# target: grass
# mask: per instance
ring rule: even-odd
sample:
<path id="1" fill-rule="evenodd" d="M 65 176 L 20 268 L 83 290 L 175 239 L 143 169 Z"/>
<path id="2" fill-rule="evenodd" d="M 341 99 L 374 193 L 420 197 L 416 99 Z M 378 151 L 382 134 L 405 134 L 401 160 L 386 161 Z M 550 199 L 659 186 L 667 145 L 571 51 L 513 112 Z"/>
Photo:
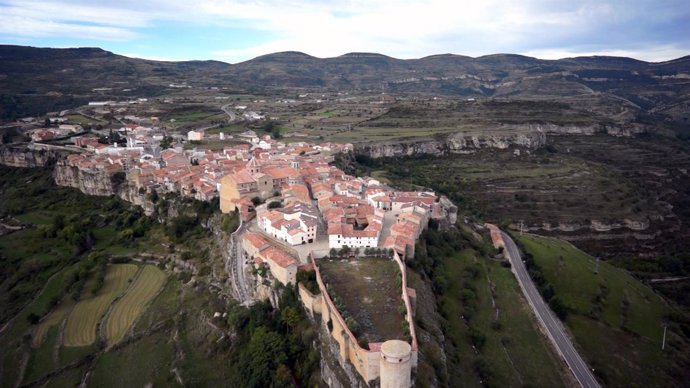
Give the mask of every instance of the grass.
<path id="1" fill-rule="evenodd" d="M 4 332 L 0 335 L 0 348 L 3 354 L 1 359 L 2 367 L 0 370 L 0 386 L 13 386 L 19 377 L 18 373 L 25 346 L 22 345 L 24 335 L 30 327 L 27 321 L 28 314 L 42 314 L 47 310 L 50 300 L 57 295 L 61 295 L 66 286 L 66 282 L 69 275 L 69 271 L 63 270 L 63 271 L 49 279 L 37 298 L 17 315 L 11 325 L 6 328 Z"/>
<path id="2" fill-rule="evenodd" d="M 46 387 L 78 387 L 83 378 L 84 371 L 78 367 L 74 369 L 69 369 L 52 378 L 47 382 Z"/>
<path id="3" fill-rule="evenodd" d="M 96 124 L 103 123 L 103 121 L 94 120 L 80 114 L 72 114 L 66 116 L 70 124 L 77 124 L 83 126 L 92 124 Z"/>
<path id="4" fill-rule="evenodd" d="M 33 333 L 32 344 L 35 347 L 40 347 L 46 335 L 50 329 L 57 325 L 59 325 L 68 314 L 76 303 L 70 298 L 64 298 L 66 299 L 50 312 L 37 326 Z"/>
<path id="5" fill-rule="evenodd" d="M 392 260 L 380 259 L 363 259 L 354 261 L 325 259 L 318 263 L 327 284 L 332 298 L 342 300 L 344 307 L 360 325 L 362 330 L 359 338 L 365 339 L 369 342 L 380 342 L 390 339 L 404 339 L 402 328 L 403 316 L 399 310 L 402 300 L 399 287 L 396 281 L 399 271 L 397 264 Z"/>
<path id="6" fill-rule="evenodd" d="M 458 206 L 481 218 L 496 222 L 506 221 L 516 223 L 523 220 L 527 226 L 542 226 L 545 222 L 555 226 L 560 223 L 589 225 L 594 220 L 606 223 L 621 222 L 625 219 L 639 220 L 659 206 L 648 201 L 643 191 L 631 180 L 609 167 L 563 153 L 552 153 L 541 151 L 528 155 L 515 156 L 512 152 L 489 150 L 482 150 L 470 155 L 456 155 L 441 157 L 424 156 L 404 158 L 387 158 L 368 161 L 363 159 L 357 170 L 357 175 L 370 175 L 374 173 L 377 178 L 384 177 L 397 184 L 411 188 L 418 186 L 430 188 L 448 196 Z"/>
<path id="7" fill-rule="evenodd" d="M 106 323 L 106 334 L 108 345 L 111 346 L 121 341 L 132 325 L 145 309 L 149 302 L 154 298 L 165 283 L 167 276 L 155 266 L 147 265 L 142 270 L 135 282 L 130 288 L 125 295 L 116 302 L 111 310 Z"/>
<path id="8" fill-rule="evenodd" d="M 92 344 L 96 339 L 96 331 L 97 325 L 103 315 L 110 305 L 117 297 L 123 293 L 138 270 L 138 266 L 131 264 L 117 264 L 109 267 L 106 273 L 104 284 L 101 290 L 95 296 L 87 294 L 79 301 L 70 314 L 65 325 L 63 342 L 65 346 L 84 346 Z"/>
<path id="9" fill-rule="evenodd" d="M 53 370 L 56 366 L 53 359 L 54 349 L 56 345 L 59 332 L 59 328 L 53 326 L 46 334 L 45 340 L 39 348 L 32 350 L 31 354 L 25 375 L 25 381 L 32 381 L 37 379 Z"/>
<path id="10" fill-rule="evenodd" d="M 559 360 L 545 338 L 536 328 L 536 324 L 510 270 L 483 258 L 478 258 L 475 251 L 466 249 L 445 260 L 444 267 L 449 287 L 438 299 L 441 314 L 445 317 L 444 330 L 448 343 L 447 348 L 450 381 L 462 381 L 464 386 L 534 386 L 541 387 L 565 385 L 561 372 L 562 368 Z M 467 306 L 463 294 L 466 282 L 471 282 L 476 290 L 477 306 L 469 320 Z M 481 345 L 475 344 L 476 352 L 472 347 L 471 333 L 479 333 L 484 339 Z M 467 272 L 470 267 L 480 269 L 475 279 L 467 278 Z"/>
<path id="11" fill-rule="evenodd" d="M 82 359 L 92 354 L 96 351 L 95 345 L 91 345 L 87 346 L 67 347 L 63 346 L 59 349 L 59 366 L 62 367 L 69 364 Z"/>
<path id="12" fill-rule="evenodd" d="M 595 271 L 595 259 L 566 242 L 560 240 L 531 235 L 517 237 L 526 250 L 532 254 L 544 277 L 553 287 L 556 296 L 562 300 L 570 311 L 566 323 L 586 358 L 597 371 L 598 376 L 606 383 L 615 386 L 632 386 L 673 385 L 671 378 L 666 371 L 668 365 L 674 363 L 660 350 L 663 332 L 662 321 L 673 311 L 657 294 L 625 272 L 604 262 L 600 262 L 598 275 Z"/>
<path id="13" fill-rule="evenodd" d="M 7 281 L 2 282 L 0 286 L 0 306 L 4 307 L 0 312 L 0 322 L 5 322 L 12 316 L 16 315 L 20 309 L 26 305 L 46 283 L 49 277 L 53 275 L 61 265 L 72 256 L 72 247 L 63 240 L 43 238 L 39 230 L 32 228 L 23 230 L 4 236 L 0 238 L 0 250 L 3 256 L 3 263 L 8 266 L 0 272 L 12 273 Z M 39 311 L 39 315 L 43 315 L 43 311 Z"/>
<path id="14" fill-rule="evenodd" d="M 90 386 L 101 387 L 140 387 L 148 385 L 169 387 L 178 385 L 171 372 L 174 365 L 175 350 L 172 344 L 171 334 L 164 332 L 160 332 L 153 335 L 145 337 L 136 342 L 114 351 L 106 352 L 99 358 L 90 381 Z"/>

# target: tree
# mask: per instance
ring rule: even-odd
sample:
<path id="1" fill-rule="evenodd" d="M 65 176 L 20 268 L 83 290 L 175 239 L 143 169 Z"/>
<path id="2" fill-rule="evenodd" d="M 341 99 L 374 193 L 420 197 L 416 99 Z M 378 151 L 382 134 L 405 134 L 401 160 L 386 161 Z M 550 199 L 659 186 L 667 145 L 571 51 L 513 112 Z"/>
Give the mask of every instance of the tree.
<path id="1" fill-rule="evenodd" d="M 301 320 L 300 315 L 296 308 L 291 306 L 282 309 L 281 314 L 281 320 L 291 329 L 297 326 Z"/>
<path id="2" fill-rule="evenodd" d="M 250 340 L 247 350 L 249 358 L 247 368 L 243 371 L 246 375 L 247 386 L 270 386 L 272 381 L 272 371 L 276 370 L 279 365 L 284 364 L 287 360 L 287 356 L 283 337 L 278 333 L 268 330 L 262 326 L 255 330 Z"/>
<path id="3" fill-rule="evenodd" d="M 41 317 L 34 313 L 30 313 L 27 317 L 27 321 L 32 325 L 34 325 L 38 323 Z"/>

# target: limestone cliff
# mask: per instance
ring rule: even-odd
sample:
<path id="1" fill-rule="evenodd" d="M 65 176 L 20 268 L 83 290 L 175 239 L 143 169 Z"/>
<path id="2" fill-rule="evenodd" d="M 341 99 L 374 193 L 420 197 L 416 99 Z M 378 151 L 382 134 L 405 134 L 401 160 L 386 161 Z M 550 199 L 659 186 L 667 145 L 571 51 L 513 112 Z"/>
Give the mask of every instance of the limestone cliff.
<path id="1" fill-rule="evenodd" d="M 547 135 L 593 135 L 599 133 L 604 133 L 614 136 L 630 136 L 645 132 L 645 127 L 638 125 L 631 125 L 624 127 L 603 124 L 583 125 L 572 125 L 534 124 L 501 124 L 496 128 L 489 128 L 482 134 L 454 133 L 441 138 L 431 139 L 420 139 L 395 142 L 365 143 L 355 144 L 355 153 L 366 155 L 373 158 L 410 156 L 424 154 L 439 156 L 453 154 L 470 153 L 483 148 L 506 149 L 510 147 L 516 147 L 531 150 L 538 149 L 546 144 Z"/>
<path id="2" fill-rule="evenodd" d="M 0 164 L 15 167 L 44 167 L 52 165 L 58 160 L 63 158 L 66 154 L 58 151 L 38 150 L 34 150 L 24 146 L 2 146 L 0 149 Z"/>
<path id="3" fill-rule="evenodd" d="M 89 195 L 106 196 L 118 194 L 124 183 L 124 172 L 120 172 L 111 174 L 103 170 L 81 170 L 74 166 L 67 165 L 63 160 L 56 164 L 53 174 L 55 181 L 57 185 L 77 188 L 84 193 Z"/>
<path id="4" fill-rule="evenodd" d="M 536 149 L 544 145 L 546 141 L 545 132 L 535 130 L 530 132 L 523 132 L 512 134 L 488 135 L 467 135 L 463 133 L 452 134 L 440 140 L 427 140 L 407 141 L 392 143 L 368 143 L 355 145 L 355 153 L 368 155 L 373 158 L 410 156 L 424 154 L 438 156 L 456 153 L 465 153 L 484 148 L 490 148 L 505 149 L 511 146 L 516 146 L 529 149 Z"/>

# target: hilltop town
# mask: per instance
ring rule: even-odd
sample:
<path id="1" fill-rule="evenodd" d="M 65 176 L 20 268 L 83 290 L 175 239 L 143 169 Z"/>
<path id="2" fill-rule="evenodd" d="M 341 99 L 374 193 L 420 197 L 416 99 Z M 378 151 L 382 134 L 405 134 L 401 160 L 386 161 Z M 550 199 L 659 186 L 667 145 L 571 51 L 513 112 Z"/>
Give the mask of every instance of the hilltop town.
<path id="1" fill-rule="evenodd" d="M 33 148 L 60 148 L 75 152 L 58 162 L 59 171 L 72 171 L 69 180 L 61 173 L 56 174 L 57 183 L 83 188 L 85 183 L 73 181 L 96 175 L 106 177 L 149 201 L 169 193 L 217 204 L 223 213 L 237 214 L 241 221 L 240 227 L 233 233 L 229 250 L 237 298 L 246 304 L 272 296 L 274 282 L 298 287 L 303 304 L 313 318 L 320 316 L 321 325 L 340 349 L 337 356 L 342 368 L 356 372 L 360 377 L 353 380 L 381 386 L 409 386 L 417 360 L 417 345 L 414 324 L 415 291 L 407 286 L 405 260 L 414 257 L 416 241 L 432 220 L 436 225 L 455 222 L 457 208 L 431 191 L 399 191 L 373 178 L 350 176 L 331 164 L 336 154 L 352 152 L 352 144 L 292 142 L 285 143 L 250 130 L 237 134 L 228 145 L 212 150 L 194 146 L 204 138 L 204 130 L 190 130 L 185 138 L 173 142 L 159 127 L 128 124 L 109 134 L 111 141 L 106 144 L 96 135 L 63 124 L 56 129 L 37 129 L 32 132 Z M 342 286 L 346 277 L 348 282 L 364 281 L 361 295 L 350 295 Z M 316 281 L 311 288 L 298 282 L 299 272 L 312 273 Z M 389 296 L 367 306 L 360 305 L 379 291 Z M 62 137 L 68 138 L 58 146 L 43 141 Z M 339 262 L 348 263 L 364 263 L 353 268 Z M 90 187 L 91 194 L 108 194 L 107 190 L 101 193 Z M 401 316 L 397 305 L 405 306 Z M 227 139 L 221 132 L 219 141 Z"/>

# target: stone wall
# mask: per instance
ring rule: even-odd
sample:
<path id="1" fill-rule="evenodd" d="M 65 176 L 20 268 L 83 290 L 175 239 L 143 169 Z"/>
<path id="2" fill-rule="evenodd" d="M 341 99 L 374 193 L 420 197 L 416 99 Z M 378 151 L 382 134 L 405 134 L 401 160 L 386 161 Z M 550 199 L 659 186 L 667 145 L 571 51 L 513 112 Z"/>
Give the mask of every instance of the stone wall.
<path id="1" fill-rule="evenodd" d="M 335 306 L 328 293 L 313 255 L 309 255 L 316 274 L 317 283 L 321 292 L 319 295 L 313 295 L 302 284 L 298 285 L 299 294 L 305 308 L 313 319 L 316 313 L 321 315 L 321 319 L 329 334 L 329 341 L 334 341 L 337 345 L 333 352 L 338 355 L 338 359 L 343 369 L 354 368 L 361 378 L 371 387 L 380 385 L 380 372 L 381 352 L 362 348 L 355 337 L 349 329 L 340 313 Z M 396 262 L 402 272 L 402 284 L 401 291 L 407 310 L 406 319 L 409 325 L 412 339 L 412 367 L 417 366 L 418 349 L 411 304 L 407 291 L 407 286 L 405 266 L 397 255 Z M 329 322 L 331 327 L 328 331 Z"/>

